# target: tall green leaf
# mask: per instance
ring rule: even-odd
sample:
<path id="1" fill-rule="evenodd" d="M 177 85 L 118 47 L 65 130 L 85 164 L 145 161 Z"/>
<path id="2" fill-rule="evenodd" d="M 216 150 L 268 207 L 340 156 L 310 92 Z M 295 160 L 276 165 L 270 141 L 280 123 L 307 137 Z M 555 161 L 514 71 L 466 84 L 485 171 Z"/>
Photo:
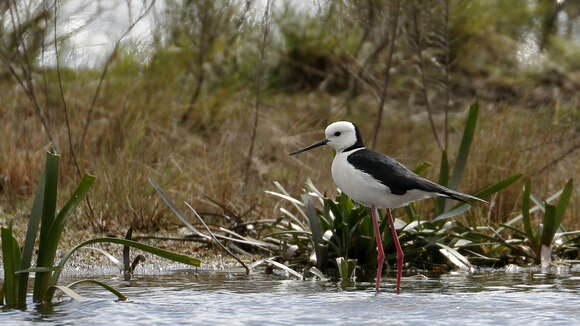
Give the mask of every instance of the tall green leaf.
<path id="1" fill-rule="evenodd" d="M 542 236 L 541 240 L 541 244 L 545 245 L 549 247 L 552 243 L 555 235 L 559 228 L 561 224 L 563 216 L 568 205 L 572 194 L 573 188 L 573 181 L 574 180 L 570 179 L 565 186 L 561 196 L 556 206 L 545 203 L 544 204 L 546 210 L 544 215 L 543 224 Z"/>
<path id="2" fill-rule="evenodd" d="M 31 262 L 36 240 L 36 236 L 43 216 L 47 180 L 47 172 L 50 168 L 54 170 L 54 166 L 58 166 L 58 156 L 52 153 L 47 153 L 44 168 L 40 178 L 38 187 L 29 219 L 26 235 L 22 252 L 22 259 L 20 267 L 20 270 L 26 270 L 30 268 Z M 23 305 L 25 305 L 28 286 L 29 273 L 25 272 L 18 275 L 19 281 L 19 302 Z"/>
<path id="3" fill-rule="evenodd" d="M 36 267 L 50 267 L 52 263 L 51 257 L 54 257 L 54 253 L 50 253 L 48 244 L 50 241 L 50 228 L 55 217 L 57 198 L 57 191 L 59 168 L 59 155 L 52 153 L 47 153 L 44 175 L 43 174 L 44 184 L 44 193 L 42 203 L 42 212 L 39 247 Z M 42 294 L 46 292 L 47 280 L 49 276 L 49 272 L 40 272 L 36 274 L 33 297 L 34 301 L 42 301 Z"/>
<path id="4" fill-rule="evenodd" d="M 569 203 L 573 190 L 573 179 L 570 179 L 566 184 L 563 191 L 561 196 L 556 206 L 556 213 L 555 211 L 556 222 L 558 226 L 560 225 L 566 209 Z"/>
<path id="5" fill-rule="evenodd" d="M 439 174 L 439 178 L 438 183 L 444 186 L 447 186 L 449 181 L 449 165 L 447 151 L 443 149 L 441 159 L 441 164 Z M 446 200 L 444 197 L 437 197 L 436 212 L 438 216 L 444 213 Z"/>
<path id="6" fill-rule="evenodd" d="M 39 248 L 43 253 L 43 260 L 38 262 L 37 267 L 49 267 L 53 265 L 54 260 L 62 232 L 67 221 L 71 214 L 84 198 L 95 180 L 95 176 L 85 175 L 71 197 L 53 220 L 48 231 L 48 237 L 39 243 Z M 36 276 L 35 282 L 34 301 L 46 301 L 48 288 L 51 286 L 50 281 L 50 273 L 44 272 L 38 272 Z"/>
<path id="7" fill-rule="evenodd" d="M 317 260 L 316 264 L 320 269 L 324 270 L 327 258 L 327 254 L 328 250 L 327 246 L 324 246 L 322 242 L 323 241 L 322 237 L 323 233 L 320 218 L 312 201 L 312 197 L 307 194 L 302 194 L 302 201 L 305 206 L 305 212 L 308 218 L 310 228 L 311 232 L 311 238 Z"/>
<path id="8" fill-rule="evenodd" d="M 40 243 L 46 243 L 49 236 L 49 229 L 55 217 L 57 200 L 59 169 L 59 162 L 60 156 L 57 154 L 48 152 L 46 158 L 45 169 L 43 177 L 44 181 L 44 192 L 42 204 L 42 215 L 40 235 Z M 41 259 L 44 252 L 43 248 L 39 248 L 39 259 Z"/>
<path id="9" fill-rule="evenodd" d="M 19 288 L 18 281 L 18 277 L 15 273 L 21 261 L 21 255 L 19 245 L 12 235 L 12 228 L 10 227 L 6 228 L 2 227 L 0 233 L 2 249 L 4 276 L 4 293 L 6 305 L 11 306 L 20 306 L 18 299 L 18 294 Z"/>
<path id="10" fill-rule="evenodd" d="M 469 108 L 468 116 L 460 145 L 450 180 L 448 185 L 450 189 L 457 189 L 464 172 L 467 162 L 476 127 L 478 117 L 479 107 L 478 102 L 474 102 Z M 445 211 L 449 210 L 451 206 L 451 201 L 445 199 Z"/>
<path id="11" fill-rule="evenodd" d="M 541 244 L 545 245 L 549 247 L 551 246 L 553 239 L 559 225 L 558 223 L 557 225 L 556 207 L 547 203 L 545 203 L 546 212 L 545 212 L 543 220 L 543 225 L 541 239 Z"/>
<path id="12" fill-rule="evenodd" d="M 530 216 L 530 203 L 531 185 L 530 180 L 527 180 L 524 186 L 524 192 L 522 202 L 522 212 L 524 228 L 525 233 L 527 237 L 533 245 L 534 249 L 538 239 L 535 239 L 535 234 L 532 228 Z"/>
<path id="13" fill-rule="evenodd" d="M 454 166 L 453 171 L 451 177 L 449 181 L 449 188 L 456 189 L 459 185 L 461 178 L 462 177 L 467 163 L 468 157 L 475 132 L 477 120 L 478 119 L 479 105 L 477 101 L 470 106 L 466 123 L 461 142 Z"/>

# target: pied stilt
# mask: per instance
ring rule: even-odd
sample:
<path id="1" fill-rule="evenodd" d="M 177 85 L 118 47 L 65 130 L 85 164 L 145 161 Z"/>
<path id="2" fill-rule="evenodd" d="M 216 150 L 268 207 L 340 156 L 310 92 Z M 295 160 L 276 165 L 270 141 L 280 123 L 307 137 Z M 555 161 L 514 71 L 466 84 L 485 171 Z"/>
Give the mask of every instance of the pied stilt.
<path id="1" fill-rule="evenodd" d="M 385 155 L 365 149 L 359 128 L 351 122 L 340 121 L 330 124 L 325 130 L 325 139 L 302 149 L 289 153 L 293 155 L 324 145 L 331 145 L 336 151 L 331 170 L 334 182 L 340 189 L 356 202 L 370 208 L 372 221 L 378 250 L 377 261 L 376 290 L 378 294 L 384 260 L 384 253 L 378 223 L 378 208 L 386 208 L 386 214 L 396 248 L 397 266 L 396 293 L 400 293 L 400 283 L 404 258 L 390 209 L 404 206 L 414 201 L 431 197 L 439 196 L 461 201 L 469 199 L 488 203 L 480 198 L 449 189 L 417 175 L 397 161 Z"/>

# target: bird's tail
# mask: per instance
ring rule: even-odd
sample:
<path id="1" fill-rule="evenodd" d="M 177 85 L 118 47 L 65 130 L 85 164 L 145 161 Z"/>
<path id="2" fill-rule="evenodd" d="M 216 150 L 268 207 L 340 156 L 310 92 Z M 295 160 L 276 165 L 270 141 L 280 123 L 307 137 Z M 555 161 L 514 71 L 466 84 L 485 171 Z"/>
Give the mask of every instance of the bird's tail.
<path id="1" fill-rule="evenodd" d="M 469 201 L 465 199 L 468 199 L 474 200 L 487 204 L 489 204 L 489 202 L 477 197 L 471 195 L 456 191 L 446 188 L 445 191 L 440 192 L 439 195 L 445 197 L 464 202 L 468 203 Z"/>

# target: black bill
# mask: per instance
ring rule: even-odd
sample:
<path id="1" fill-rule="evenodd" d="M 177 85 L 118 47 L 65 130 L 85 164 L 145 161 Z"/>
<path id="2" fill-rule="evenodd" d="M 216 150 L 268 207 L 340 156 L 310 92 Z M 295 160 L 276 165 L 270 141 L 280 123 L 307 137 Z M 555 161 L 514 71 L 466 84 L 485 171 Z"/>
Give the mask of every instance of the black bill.
<path id="1" fill-rule="evenodd" d="M 313 144 L 304 148 L 297 150 L 293 152 L 289 153 L 289 155 L 293 155 L 301 153 L 320 146 L 326 145 L 329 141 L 325 139 L 319 142 Z"/>

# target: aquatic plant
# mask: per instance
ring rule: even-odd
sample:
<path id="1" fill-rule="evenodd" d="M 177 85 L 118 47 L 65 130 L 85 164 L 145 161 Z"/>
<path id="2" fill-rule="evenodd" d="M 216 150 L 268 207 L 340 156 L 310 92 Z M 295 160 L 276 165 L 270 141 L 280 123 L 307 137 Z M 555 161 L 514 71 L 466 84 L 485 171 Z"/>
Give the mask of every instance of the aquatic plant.
<path id="1" fill-rule="evenodd" d="M 562 190 L 558 201 L 555 205 L 549 204 L 547 200 L 542 201 L 532 195 L 531 188 L 532 190 L 530 179 L 524 184 L 521 212 L 522 210 L 521 219 L 524 228 L 519 228 L 506 224 L 501 225 L 513 232 L 513 237 L 522 241 L 521 245 L 525 245 L 528 249 L 521 251 L 526 255 L 534 259 L 535 263 L 547 266 L 552 262 L 552 254 L 554 246 L 558 247 L 570 242 L 573 236 L 580 234 L 580 231 L 568 232 L 562 228 L 562 220 L 569 203 L 573 190 L 573 179 L 570 179 L 566 184 Z M 532 215 L 534 211 L 539 211 L 543 212 L 542 223 L 534 227 L 532 221 Z M 555 240 L 561 238 L 563 239 L 557 244 Z M 533 201 L 537 206 L 531 207 Z"/>
<path id="2" fill-rule="evenodd" d="M 136 255 L 131 261 L 130 251 L 132 247 L 125 245 L 123 247 L 123 253 L 122 262 L 110 253 L 107 251 L 100 248 L 94 247 L 83 247 L 83 249 L 93 250 L 100 253 L 104 256 L 115 265 L 119 269 L 123 276 L 126 281 L 130 280 L 133 276 L 135 270 L 139 264 L 145 262 L 145 258 L 142 254 Z M 125 236 L 125 240 L 132 240 L 132 236 L 133 228 L 129 228 Z"/>
<path id="3" fill-rule="evenodd" d="M 77 285 L 88 284 L 98 285 L 113 293 L 122 301 L 126 298 L 122 293 L 99 281 L 91 280 L 82 280 L 66 285 L 58 285 L 59 278 L 66 263 L 76 251 L 88 245 L 96 243 L 115 243 L 136 248 L 181 263 L 198 266 L 202 263 L 198 259 L 174 253 L 126 239 L 106 238 L 97 238 L 83 242 L 66 253 L 57 264 L 54 263 L 61 236 L 67 222 L 76 208 L 85 197 L 95 180 L 95 176 L 85 175 L 70 198 L 57 214 L 56 210 L 59 170 L 59 155 L 48 152 L 46 158 L 45 167 L 40 179 L 39 186 L 34 201 L 22 250 L 13 235 L 12 227 L 2 227 L 1 234 L 4 274 L 3 292 L 4 296 L 2 303 L 10 307 L 25 307 L 28 288 L 29 273 L 35 272 L 33 301 L 50 304 L 57 289 L 75 298 L 81 297 L 72 289 Z M 37 233 L 39 233 L 38 255 L 35 267 L 31 267 L 32 254 L 35 249 L 35 245 Z"/>

